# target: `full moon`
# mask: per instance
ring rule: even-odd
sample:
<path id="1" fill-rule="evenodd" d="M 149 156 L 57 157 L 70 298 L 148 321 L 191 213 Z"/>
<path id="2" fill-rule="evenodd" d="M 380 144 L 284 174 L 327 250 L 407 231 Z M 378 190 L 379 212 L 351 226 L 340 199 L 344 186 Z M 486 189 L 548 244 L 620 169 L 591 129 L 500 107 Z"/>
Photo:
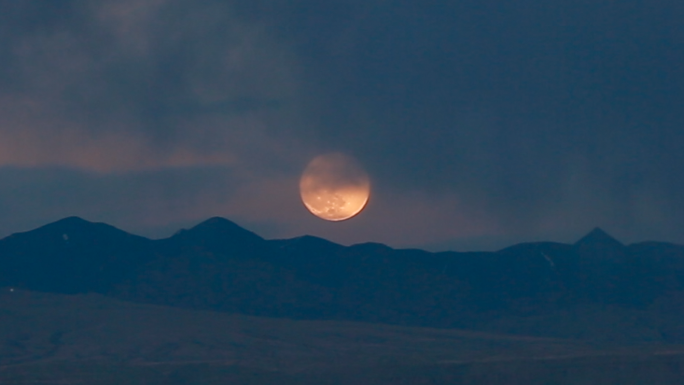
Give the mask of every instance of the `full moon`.
<path id="1" fill-rule="evenodd" d="M 313 159 L 304 170 L 300 182 L 300 193 L 303 203 L 311 213 L 325 220 L 332 221 L 342 221 L 353 217 L 363 210 L 368 201 L 370 193 L 370 184 L 369 177 L 363 169 L 352 157 L 339 153 L 332 153 L 319 156 Z"/>

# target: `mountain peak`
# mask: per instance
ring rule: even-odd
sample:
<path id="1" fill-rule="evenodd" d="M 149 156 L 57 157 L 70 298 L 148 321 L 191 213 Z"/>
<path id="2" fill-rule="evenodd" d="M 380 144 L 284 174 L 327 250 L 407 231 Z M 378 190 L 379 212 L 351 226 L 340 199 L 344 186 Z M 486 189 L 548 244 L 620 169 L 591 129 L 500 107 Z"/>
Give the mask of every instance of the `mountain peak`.
<path id="1" fill-rule="evenodd" d="M 262 238 L 256 234 L 246 229 L 227 219 L 220 217 L 213 217 L 202 222 L 188 230 L 189 233 L 198 233 L 198 232 L 227 235 L 235 235 L 262 240 Z"/>
<path id="2" fill-rule="evenodd" d="M 342 245 L 338 244 L 327 239 L 310 235 L 304 235 L 302 236 L 296 237 L 287 241 L 291 244 L 295 244 L 311 246 L 318 247 L 332 247 L 336 248 L 343 247 Z"/>
<path id="3" fill-rule="evenodd" d="M 171 239 L 178 241 L 189 242 L 203 245 L 216 250 L 223 249 L 226 245 L 230 244 L 232 248 L 238 245 L 242 248 L 251 247 L 264 241 L 262 237 L 246 229 L 227 219 L 220 217 L 212 217 L 187 230 L 177 232 Z"/>
<path id="4" fill-rule="evenodd" d="M 36 229 L 24 232 L 12 234 L 8 239 L 22 239 L 26 240 L 35 239 L 58 239 L 60 242 L 68 240 L 72 241 L 77 240 L 82 241 L 96 239 L 104 239 L 112 237 L 119 239 L 132 237 L 138 239 L 144 238 L 127 232 L 105 223 L 95 222 L 91 222 L 79 217 L 72 216 L 47 224 Z"/>
<path id="5" fill-rule="evenodd" d="M 79 217 L 75 216 L 71 216 L 56 221 L 43 226 L 43 228 L 81 228 L 91 226 L 96 223 L 91 222 Z"/>
<path id="6" fill-rule="evenodd" d="M 202 227 L 207 228 L 218 228 L 235 227 L 240 228 L 240 226 L 233 222 L 225 218 L 216 216 L 208 219 L 200 223 L 192 228 L 198 228 Z"/>
<path id="7" fill-rule="evenodd" d="M 119 236 L 125 235 L 130 236 L 128 233 L 113 226 L 103 223 L 91 222 L 76 216 L 71 216 L 56 221 L 30 231 L 21 233 L 14 234 L 14 236 L 44 236 L 48 234 L 59 236 L 61 238 L 70 234 L 88 234 L 87 237 L 91 237 L 95 234 L 99 234 L 102 236 L 115 234 Z"/>
<path id="8" fill-rule="evenodd" d="M 596 227 L 590 232 L 575 243 L 575 246 L 580 246 L 599 245 L 603 247 L 609 246 L 621 248 L 625 246 L 624 245 L 599 227 Z"/>
<path id="9" fill-rule="evenodd" d="M 76 216 L 71 216 L 64 218 L 53 223 L 67 223 L 82 224 L 93 223 L 80 217 Z"/>

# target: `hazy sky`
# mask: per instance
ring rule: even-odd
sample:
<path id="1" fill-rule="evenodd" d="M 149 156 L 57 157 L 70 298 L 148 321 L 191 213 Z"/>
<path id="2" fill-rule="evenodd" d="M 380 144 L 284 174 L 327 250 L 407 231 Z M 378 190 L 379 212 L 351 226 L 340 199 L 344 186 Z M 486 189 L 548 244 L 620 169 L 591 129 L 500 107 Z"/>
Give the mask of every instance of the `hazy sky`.
<path id="1" fill-rule="evenodd" d="M 627 243 L 649 239 L 684 243 L 684 3 L 680 0 L 518 0 L 405 1 L 365 0 L 120 0 L 0 1 L 0 235 L 27 230 L 72 214 L 143 235 L 160 238 L 212 216 L 223 216 L 270 239 L 312 234 L 346 244 L 370 241 L 435 249 L 494 249 L 516 242 L 542 239 L 571 242 L 598 225 Z M 356 157 L 370 174 L 374 191 L 366 211 L 350 221 L 331 224 L 311 216 L 300 202 L 297 189 L 299 175 L 311 158 L 334 150 Z"/>

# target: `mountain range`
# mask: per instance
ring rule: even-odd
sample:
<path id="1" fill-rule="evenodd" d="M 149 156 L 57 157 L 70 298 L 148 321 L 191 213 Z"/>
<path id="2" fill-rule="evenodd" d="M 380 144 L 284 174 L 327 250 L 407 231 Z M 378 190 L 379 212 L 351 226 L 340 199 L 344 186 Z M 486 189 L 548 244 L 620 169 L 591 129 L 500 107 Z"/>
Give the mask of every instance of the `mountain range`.
<path id="1" fill-rule="evenodd" d="M 24 290 L 64 294 L 95 293 L 122 301 L 258 316 L 308 320 L 341 320 L 440 328 L 460 328 L 501 333 L 609 341 L 643 341 L 684 342 L 684 266 L 684 246 L 656 241 L 624 245 L 597 227 L 574 244 L 547 242 L 518 244 L 495 252 L 429 252 L 412 249 L 395 249 L 373 242 L 346 247 L 317 237 L 307 236 L 282 240 L 266 240 L 228 220 L 215 217 L 165 239 L 153 240 L 133 235 L 106 224 L 70 217 L 27 232 L 17 233 L 0 240 L 0 286 L 3 290 Z"/>

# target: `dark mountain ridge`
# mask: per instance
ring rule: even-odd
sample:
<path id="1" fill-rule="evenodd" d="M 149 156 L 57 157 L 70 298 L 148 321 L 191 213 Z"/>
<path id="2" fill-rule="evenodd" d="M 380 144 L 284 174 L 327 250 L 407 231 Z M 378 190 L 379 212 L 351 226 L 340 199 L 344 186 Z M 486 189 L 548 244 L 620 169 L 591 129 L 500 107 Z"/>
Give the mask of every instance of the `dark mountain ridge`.
<path id="1" fill-rule="evenodd" d="M 69 217 L 28 232 L 16 233 L 0 240 L 0 286 L 14 286 L 49 292 L 74 293 L 93 291 L 101 292 L 123 277 L 129 269 L 145 262 L 149 257 L 153 242 L 148 239 L 130 234 L 104 223 L 92 223 L 77 217 Z"/>
<path id="2" fill-rule="evenodd" d="M 550 330 L 562 313 L 590 311 L 592 316 L 583 321 L 597 323 L 623 313 L 647 318 L 648 338 L 684 341 L 683 313 L 684 291 L 684 246 L 652 241 L 625 246 L 600 229 L 594 230 L 574 244 L 546 242 L 518 244 L 496 252 L 430 252 L 408 249 L 394 249 L 381 244 L 369 243 L 346 247 L 320 238 L 306 236 L 284 240 L 266 240 L 226 219 L 215 217 L 163 240 L 152 240 L 132 235 L 108 225 L 70 217 L 28 232 L 14 234 L 0 241 L 0 286 L 56 293 L 95 293 L 130 301 L 274 317 L 350 320 L 436 327 L 464 327 L 484 329 L 510 328 L 500 320 L 526 320 L 520 325 L 541 322 L 539 330 Z M 597 330 L 595 335 L 600 337 L 606 330 Z"/>

